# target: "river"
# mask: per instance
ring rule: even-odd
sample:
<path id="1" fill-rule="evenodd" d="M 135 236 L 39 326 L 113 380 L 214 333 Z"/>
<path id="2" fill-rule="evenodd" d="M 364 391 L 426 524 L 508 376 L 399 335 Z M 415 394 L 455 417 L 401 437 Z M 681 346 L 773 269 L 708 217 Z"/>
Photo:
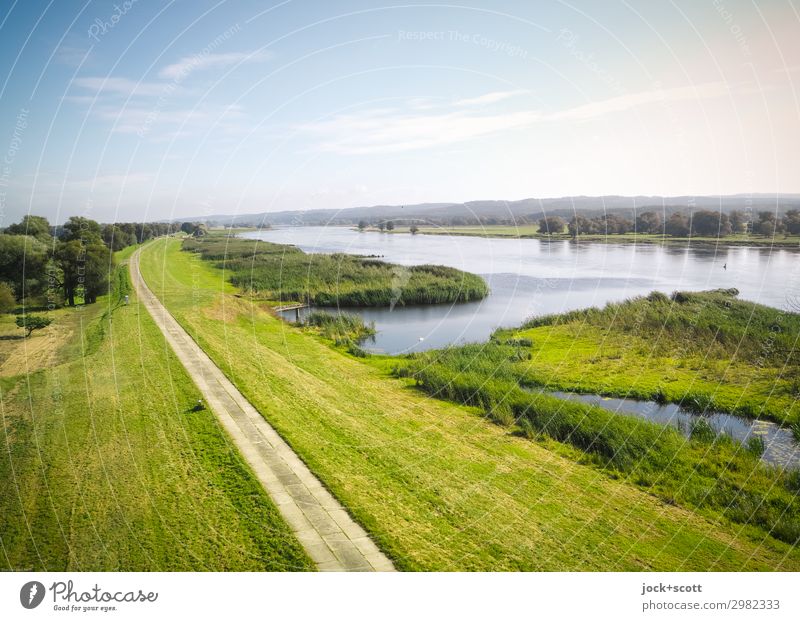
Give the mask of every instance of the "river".
<path id="1" fill-rule="evenodd" d="M 619 301 L 652 291 L 699 290 L 736 287 L 741 298 L 783 309 L 792 290 L 800 298 L 800 255 L 796 250 L 729 246 L 586 243 L 559 240 L 550 242 L 536 239 L 510 239 L 359 232 L 346 227 L 288 227 L 243 234 L 247 237 L 295 245 L 307 252 L 340 253 L 383 256 L 387 261 L 403 265 L 434 264 L 446 265 L 484 276 L 492 291 L 488 297 L 478 302 L 444 305 L 353 310 L 375 324 L 378 334 L 365 347 L 371 351 L 395 354 L 439 348 L 452 344 L 485 341 L 496 327 L 515 327 L 529 317 Z"/>

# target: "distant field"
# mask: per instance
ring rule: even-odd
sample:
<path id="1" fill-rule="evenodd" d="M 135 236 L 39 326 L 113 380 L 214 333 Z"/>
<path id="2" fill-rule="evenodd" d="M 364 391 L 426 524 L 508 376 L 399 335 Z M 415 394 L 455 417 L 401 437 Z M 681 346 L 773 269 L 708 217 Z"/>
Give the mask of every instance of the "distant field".
<path id="1" fill-rule="evenodd" d="M 486 419 L 479 410 L 427 398 L 407 380 L 390 378 L 392 360 L 379 358 L 365 362 L 334 349 L 316 337 L 277 319 L 258 305 L 240 297 L 214 265 L 180 249 L 180 240 L 159 240 L 143 249 L 140 269 L 153 290 L 206 351 L 402 569 L 441 570 L 689 570 L 800 569 L 800 553 L 755 528 L 733 524 L 715 515 L 705 516 L 666 503 L 622 480 L 615 480 L 584 460 L 583 454 L 568 445 L 544 439 L 529 441 Z"/>
<path id="2" fill-rule="evenodd" d="M 758 246 L 800 247 L 800 236 L 779 234 L 773 238 L 740 234 L 721 237 L 671 237 L 658 234 L 631 233 L 627 234 L 611 234 L 607 235 L 595 234 L 580 235 L 579 242 L 630 243 L 655 243 L 712 244 Z M 472 226 L 419 226 L 418 234 L 513 238 L 534 238 L 566 241 L 574 239 L 567 233 L 551 235 L 540 234 L 538 224 L 525 224 L 520 226 L 498 225 Z M 397 226 L 391 233 L 410 233 L 410 226 Z M 368 232 L 378 232 L 377 228 L 369 228 Z"/>
<path id="3" fill-rule="evenodd" d="M 418 234 L 479 236 L 492 237 L 530 237 L 539 233 L 539 224 L 531 225 L 510 226 L 500 225 L 472 226 L 456 226 L 444 227 L 420 226 Z M 410 228 L 407 226 L 398 226 L 391 232 L 396 233 L 410 233 Z"/>
<path id="4" fill-rule="evenodd" d="M 209 410 L 192 411 L 199 393 L 171 352 L 147 312 L 139 308 L 128 284 L 127 265 L 115 273 L 115 293 L 84 309 L 65 309 L 53 312 L 54 324 L 29 340 L 34 343 L 48 340 L 48 331 L 59 336 L 52 341 L 54 355 L 37 355 L 26 377 L 24 364 L 17 365 L 17 376 L 2 378 L 2 450 L 0 454 L 0 567 L 13 570 L 64 571 L 304 570 L 312 567 L 296 540 Z M 121 303 L 125 293 L 132 298 L 129 306 Z M 125 259 L 133 247 L 119 254 Z"/>

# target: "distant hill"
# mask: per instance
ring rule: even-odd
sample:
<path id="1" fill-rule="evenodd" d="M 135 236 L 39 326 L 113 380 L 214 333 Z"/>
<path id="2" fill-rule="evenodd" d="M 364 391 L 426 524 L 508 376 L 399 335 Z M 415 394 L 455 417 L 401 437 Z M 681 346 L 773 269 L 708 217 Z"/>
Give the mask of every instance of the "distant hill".
<path id="1" fill-rule="evenodd" d="M 514 201 L 482 200 L 459 203 L 425 203 L 409 205 L 383 205 L 342 209 L 315 209 L 232 215 L 214 215 L 180 220 L 230 226 L 291 225 L 341 225 L 355 224 L 362 220 L 373 222 L 390 219 L 396 221 L 417 221 L 444 224 L 452 224 L 496 221 L 500 223 L 532 221 L 545 215 L 556 215 L 568 218 L 577 212 L 588 216 L 606 213 L 616 213 L 630 217 L 643 211 L 656 210 L 669 214 L 676 211 L 717 210 L 728 212 L 735 210 L 772 211 L 777 210 L 782 213 L 789 209 L 800 209 L 800 194 L 739 194 L 735 195 L 707 196 L 578 196 L 554 198 L 531 198 Z"/>

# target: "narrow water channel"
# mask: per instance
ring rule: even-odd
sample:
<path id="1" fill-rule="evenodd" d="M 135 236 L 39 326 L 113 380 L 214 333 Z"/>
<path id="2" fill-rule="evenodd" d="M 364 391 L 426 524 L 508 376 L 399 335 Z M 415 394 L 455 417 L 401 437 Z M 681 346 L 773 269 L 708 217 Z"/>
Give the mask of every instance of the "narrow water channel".
<path id="1" fill-rule="evenodd" d="M 724 433 L 743 444 L 752 436 L 761 436 L 766 444 L 762 460 L 773 465 L 791 468 L 800 468 L 800 448 L 791 431 L 770 421 L 754 420 L 719 412 L 709 412 L 701 415 L 717 433 Z M 652 401 L 645 401 L 623 398 L 605 397 L 593 394 L 580 394 L 554 391 L 549 393 L 563 399 L 598 406 L 604 409 L 626 415 L 636 415 L 658 423 L 669 425 L 678 429 L 687 436 L 690 432 L 692 421 L 697 420 L 700 415 L 689 411 L 675 404 L 662 404 Z"/>

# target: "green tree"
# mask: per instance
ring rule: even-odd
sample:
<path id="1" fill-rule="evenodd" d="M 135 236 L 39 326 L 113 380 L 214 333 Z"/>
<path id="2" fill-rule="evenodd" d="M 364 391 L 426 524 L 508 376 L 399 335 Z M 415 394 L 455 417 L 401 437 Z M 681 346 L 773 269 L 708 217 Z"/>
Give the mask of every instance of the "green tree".
<path id="1" fill-rule="evenodd" d="M 94 303 L 99 295 L 106 292 L 108 285 L 108 275 L 111 268 L 111 257 L 109 249 L 100 241 L 94 241 L 86 246 L 78 239 L 58 244 L 55 254 L 55 261 L 63 274 L 62 283 L 65 298 L 70 306 L 75 306 L 76 296 L 82 294 L 85 303 Z"/>
<path id="2" fill-rule="evenodd" d="M 395 226 L 393 221 L 389 221 L 386 223 L 386 227 L 387 231 L 391 231 L 394 230 Z"/>
<path id="3" fill-rule="evenodd" d="M 656 212 L 643 212 L 636 217 L 636 231 L 640 233 L 653 234 L 661 233 L 662 225 L 662 217 Z"/>
<path id="4" fill-rule="evenodd" d="M 16 305 L 16 301 L 13 289 L 7 282 L 0 282 L 0 313 L 8 313 L 15 309 Z"/>
<path id="5" fill-rule="evenodd" d="M 180 226 L 180 230 L 186 234 L 188 235 L 192 235 L 194 231 L 196 225 L 190 222 L 183 222 Z"/>
<path id="6" fill-rule="evenodd" d="M 0 281 L 8 283 L 12 285 L 18 300 L 22 300 L 32 295 L 37 295 L 43 291 L 47 285 L 48 245 L 32 236 L 0 234 Z"/>
<path id="7" fill-rule="evenodd" d="M 539 220 L 539 232 L 545 234 L 550 235 L 562 233 L 565 227 L 565 222 L 559 216 L 549 216 Z"/>
<path id="8" fill-rule="evenodd" d="M 582 234 L 588 234 L 596 232 L 596 223 L 582 215 L 575 215 L 570 220 L 567 226 L 570 235 L 575 238 Z M 541 221 L 539 225 L 541 231 Z"/>
<path id="9" fill-rule="evenodd" d="M 759 220 L 753 226 L 754 233 L 769 237 L 771 237 L 783 231 L 783 223 L 778 220 L 774 212 L 770 211 L 760 211 L 758 214 Z"/>
<path id="10" fill-rule="evenodd" d="M 41 216 L 31 215 L 25 215 L 19 223 L 13 224 L 8 227 L 5 232 L 10 235 L 26 235 L 34 237 L 41 241 L 48 242 L 51 238 L 51 227 L 47 219 Z"/>
<path id="11" fill-rule="evenodd" d="M 691 221 L 692 233 L 696 235 L 710 237 L 722 237 L 728 235 L 733 231 L 729 219 L 726 214 L 714 211 L 702 210 L 694 213 Z"/>
<path id="12" fill-rule="evenodd" d="M 75 240 L 79 240 L 86 244 L 96 240 L 102 240 L 102 233 L 100 224 L 93 220 L 84 217 L 76 216 L 71 216 L 62 227 L 62 240 L 67 242 Z"/>
<path id="13" fill-rule="evenodd" d="M 379 230 L 382 232 L 384 231 L 386 227 L 386 223 L 384 222 L 380 222 L 378 225 Z"/>
<path id="14" fill-rule="evenodd" d="M 25 338 L 29 337 L 33 331 L 45 328 L 52 323 L 51 319 L 42 316 L 25 314 L 17 317 L 16 320 L 16 325 L 21 328 L 26 330 Z"/>
<path id="15" fill-rule="evenodd" d="M 784 227 L 790 234 L 795 235 L 800 234 L 800 210 L 792 209 L 786 212 L 784 219 Z"/>
<path id="16" fill-rule="evenodd" d="M 358 226 L 359 231 L 364 231 L 368 226 L 368 225 L 367 221 L 363 219 L 359 221 Z"/>
<path id="17" fill-rule="evenodd" d="M 207 235 L 208 231 L 207 225 L 203 223 L 195 224 L 192 234 L 195 237 L 201 237 Z"/>
<path id="18" fill-rule="evenodd" d="M 673 213 L 666 222 L 664 228 L 666 234 L 675 237 L 687 237 L 690 233 L 690 222 L 684 213 Z"/>
<path id="19" fill-rule="evenodd" d="M 605 214 L 599 218 L 599 227 L 604 234 L 623 234 L 631 232 L 634 226 L 633 223 L 622 216 L 617 214 Z"/>
<path id="20" fill-rule="evenodd" d="M 105 224 L 102 229 L 102 240 L 112 251 L 116 252 L 136 243 L 136 237 L 128 233 L 118 226 L 114 224 Z"/>
<path id="21" fill-rule="evenodd" d="M 747 230 L 748 221 L 746 216 L 742 211 L 734 210 L 729 215 L 729 219 L 733 233 L 736 234 L 745 233 Z"/>
<path id="22" fill-rule="evenodd" d="M 420 228 L 416 225 L 411 225 L 410 229 L 409 229 L 412 235 L 416 235 L 418 233 L 419 229 Z"/>
<path id="23" fill-rule="evenodd" d="M 86 249 L 86 258 L 84 268 L 84 302 L 88 304 L 95 303 L 98 296 L 108 293 L 109 277 L 112 267 L 112 258 L 111 251 L 103 244 L 91 244 Z"/>

